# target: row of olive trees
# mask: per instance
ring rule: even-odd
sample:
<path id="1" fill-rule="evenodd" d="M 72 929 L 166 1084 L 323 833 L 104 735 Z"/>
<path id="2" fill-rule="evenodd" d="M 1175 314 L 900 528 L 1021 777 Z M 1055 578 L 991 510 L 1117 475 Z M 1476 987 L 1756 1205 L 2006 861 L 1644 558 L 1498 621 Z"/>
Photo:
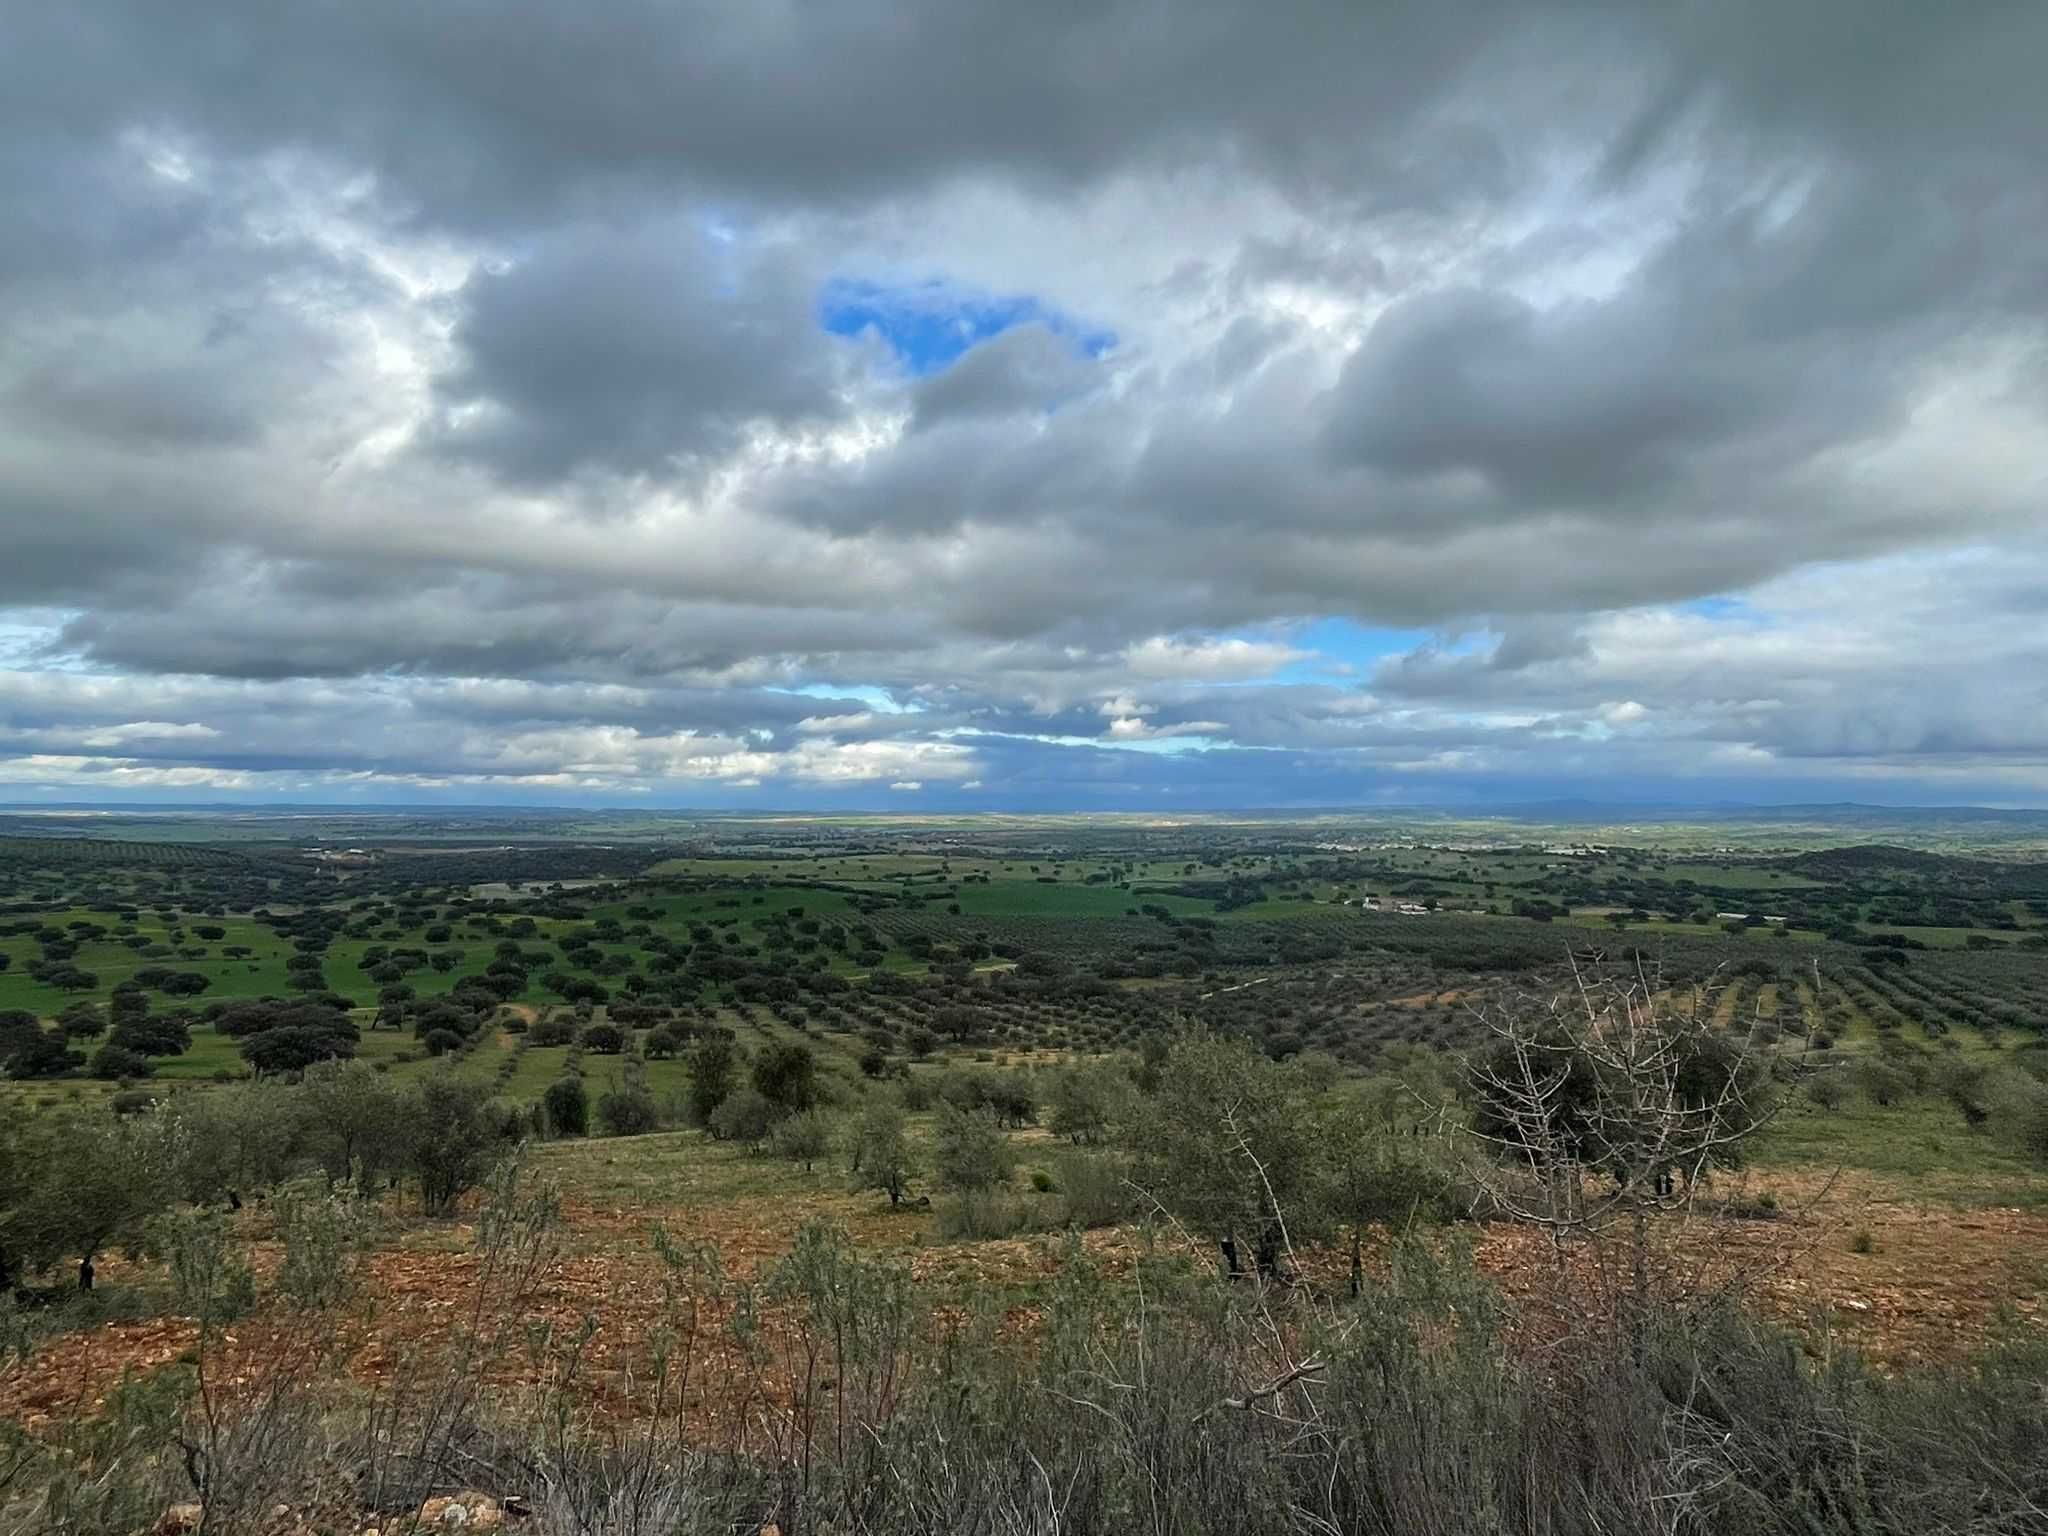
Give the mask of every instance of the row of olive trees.
<path id="1" fill-rule="evenodd" d="M 294 1176 L 312 1173 L 366 1195 L 401 1186 L 411 1189 L 427 1213 L 440 1215 L 477 1184 L 524 1132 L 525 1116 L 503 1112 L 474 1087 L 442 1072 L 400 1084 L 360 1062 L 339 1062 L 310 1068 L 298 1084 L 257 1083 L 228 1092 L 192 1092 L 134 1115 L 52 1111 L 0 1123 L 0 1289 L 63 1263 L 74 1264 L 80 1289 L 92 1289 L 96 1262 L 109 1249 L 141 1250 L 152 1216 L 178 1205 L 234 1207 Z"/>

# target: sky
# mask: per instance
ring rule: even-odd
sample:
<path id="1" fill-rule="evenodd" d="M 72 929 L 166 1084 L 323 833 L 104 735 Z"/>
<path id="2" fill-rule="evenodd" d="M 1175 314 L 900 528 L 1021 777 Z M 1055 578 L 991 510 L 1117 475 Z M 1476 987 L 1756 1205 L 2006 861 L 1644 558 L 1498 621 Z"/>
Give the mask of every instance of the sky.
<path id="1" fill-rule="evenodd" d="M 2007 3 L 1204 0 L 720 1 L 294 0 L 0 2 L 0 802 L 595 803 L 929 812 L 1635 801 L 2048 805 L 2048 5 Z"/>

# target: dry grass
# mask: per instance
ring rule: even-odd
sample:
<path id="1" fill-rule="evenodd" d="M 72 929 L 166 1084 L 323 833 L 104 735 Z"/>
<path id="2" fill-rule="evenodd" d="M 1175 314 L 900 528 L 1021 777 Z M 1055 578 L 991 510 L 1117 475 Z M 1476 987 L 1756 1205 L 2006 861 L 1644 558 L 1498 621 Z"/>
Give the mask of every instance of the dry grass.
<path id="1" fill-rule="evenodd" d="M 593 1407 L 624 1406 L 625 1389 L 665 1320 L 661 1269 L 649 1241 L 656 1225 L 683 1242 L 715 1246 L 727 1275 L 749 1281 L 783 1255 L 804 1222 L 824 1218 L 844 1228 L 862 1251 L 900 1259 L 944 1306 L 995 1308 L 1009 1329 L 1028 1330 L 1059 1263 L 1056 1242 L 1042 1238 L 973 1242 L 939 1241 L 932 1216 L 847 1190 L 843 1173 L 754 1158 L 690 1132 L 640 1138 L 555 1144 L 537 1160 L 562 1185 L 568 1242 L 519 1316 L 495 1320 L 503 1338 L 487 1377 L 495 1390 L 513 1392 L 551 1367 L 526 1342 L 540 1329 L 561 1340 L 591 1328 L 582 1369 Z M 1948 1203 L 1899 1180 L 1806 1167 L 1777 1167 L 1723 1182 L 1695 1216 L 1667 1223 L 1660 1236 L 1674 1281 L 1702 1293 L 1738 1285 L 1766 1315 L 1803 1330 L 1816 1351 L 1846 1341 L 1885 1366 L 1954 1360 L 1982 1344 L 2005 1319 L 2038 1329 L 2048 1284 L 2048 1211 Z M 401 1219 L 368 1268 L 366 1306 L 345 1349 L 352 1377 L 369 1386 L 386 1386 L 457 1323 L 477 1284 L 472 1226 Z M 168 1317 L 111 1323 L 56 1338 L 0 1372 L 0 1415 L 31 1428 L 95 1412 L 124 1374 L 151 1372 L 184 1360 L 195 1342 L 191 1323 Z M 1546 1237 L 1532 1228 L 1494 1223 L 1472 1234 L 1478 1265 L 1530 1319 L 1558 1301 L 1560 1278 Z M 1128 1228 L 1089 1233 L 1085 1240 L 1112 1281 L 1127 1277 L 1155 1238 Z M 233 1330 L 226 1344 L 229 1375 L 255 1373 L 274 1336 L 259 1317 Z M 714 1438 L 725 1407 L 716 1400 L 720 1361 L 703 1361 L 695 1417 Z M 1343 1281 L 1339 1255 L 1309 1259 L 1309 1283 L 1336 1289 Z M 1595 1280 L 1582 1270 L 1561 1284 L 1591 1288 Z M 1858 1231 L 1870 1233 L 1869 1252 L 1853 1252 Z M 706 1322 L 721 1324 L 723 1301 L 712 1302 Z"/>

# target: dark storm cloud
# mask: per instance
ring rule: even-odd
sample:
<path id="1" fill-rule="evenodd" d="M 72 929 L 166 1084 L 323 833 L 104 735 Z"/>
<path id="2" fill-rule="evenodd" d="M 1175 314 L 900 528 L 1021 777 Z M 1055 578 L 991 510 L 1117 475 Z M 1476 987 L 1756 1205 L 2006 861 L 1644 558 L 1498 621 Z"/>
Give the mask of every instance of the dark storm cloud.
<path id="1" fill-rule="evenodd" d="M 915 426 L 924 431 L 945 422 L 1046 412 L 1088 387 L 1097 372 L 1071 339 L 1060 336 L 1042 324 L 1028 322 L 971 349 L 949 367 L 921 384 L 914 394 Z"/>
<path id="2" fill-rule="evenodd" d="M 307 145 L 374 169 L 423 217 L 520 223 L 536 207 L 577 203 L 595 186 L 705 184 L 752 197 L 843 202 L 961 174 L 988 173 L 1073 185 L 1153 156 L 1182 162 L 1222 155 L 1334 183 L 1363 200 L 1388 187 L 1435 199 L 1447 190 L 1430 172 L 1499 175 L 1506 141 L 1468 120 L 1418 146 L 1396 145 L 1392 130 L 1438 110 L 1441 92 L 1497 34 L 1498 12 L 1465 3 L 1369 10 L 1312 2 L 1257 8 L 1211 0 L 1167 9 L 1133 4 L 1055 11 L 976 0 L 860 0 L 790 16 L 774 8 L 632 0 L 597 11 L 530 0 L 413 5 L 387 0 L 335 8 L 218 0 L 196 18 L 139 2 L 80 12 L 44 7 L 19 17 L 4 86 L 19 113 L 51 130 L 90 135 L 116 112 L 144 121 L 169 119 L 226 142 L 260 150 Z M 1599 32 L 1567 16 L 1562 42 L 1591 48 Z"/>
<path id="3" fill-rule="evenodd" d="M 2003 240 L 2040 232 L 2041 201 L 2027 192 L 1905 190 L 1856 172 L 1771 197 L 1742 195 L 1713 213 L 1694 213 L 1609 299 L 1567 299 L 1544 308 L 1507 293 L 1459 288 L 1395 302 L 1347 362 L 1328 433 L 1339 457 L 1406 477 L 1468 471 L 1483 478 L 1508 506 L 1640 504 L 1639 498 L 1713 475 L 1770 473 L 1894 428 L 1920 381 L 1916 367 L 1987 320 L 2036 297 L 2037 280 L 1997 248 Z"/>
<path id="4" fill-rule="evenodd" d="M 1674 458 L 1687 446 L 1709 447 L 1777 418 L 1784 396 L 1760 394 L 1745 374 L 1716 379 L 1696 347 L 1664 323 L 1628 325 L 1628 317 L 1565 316 L 1554 333 L 1532 306 L 1504 295 L 1466 290 L 1404 301 L 1384 315 L 1347 365 L 1330 438 L 1339 454 L 1397 475 L 1435 475 L 1469 469 L 1520 506 L 1604 500 L 1669 481 L 1683 471 Z"/>
<path id="5" fill-rule="evenodd" d="M 813 320 L 815 282 L 785 256 L 725 251 L 704 232 L 676 222 L 648 227 L 585 225 L 545 238 L 502 271 L 479 270 L 464 287 L 453 337 L 460 361 L 435 383 L 445 413 L 440 440 L 449 451 L 485 462 L 517 479 L 545 482 L 588 467 L 648 475 L 728 452 L 751 424 L 822 424 L 843 413 L 842 377 L 851 349 L 822 334 Z"/>
<path id="6" fill-rule="evenodd" d="M 649 681 L 694 674 L 737 674 L 736 681 L 794 670 L 774 658 L 823 660 L 850 652 L 899 653 L 929 640 L 932 631 L 918 615 L 880 616 L 863 612 L 688 604 L 620 592 L 594 602 L 587 588 L 550 592 L 545 584 L 472 577 L 398 584 L 378 568 L 357 569 L 362 589 L 317 595 L 286 572 L 265 568 L 245 573 L 233 586 L 237 601 L 224 606 L 199 596 L 157 607 L 82 614 L 64 627 L 59 644 L 101 663 L 140 670 L 255 678 L 403 673 L 430 676 L 537 678 L 583 677 L 595 681 Z M 227 584 L 201 583 L 217 596 Z"/>

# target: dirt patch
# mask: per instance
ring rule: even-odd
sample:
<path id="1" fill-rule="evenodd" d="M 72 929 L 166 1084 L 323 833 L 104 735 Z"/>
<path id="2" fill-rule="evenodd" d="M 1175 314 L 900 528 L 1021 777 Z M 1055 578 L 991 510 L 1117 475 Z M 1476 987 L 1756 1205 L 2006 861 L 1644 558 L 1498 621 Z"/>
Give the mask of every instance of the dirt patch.
<path id="1" fill-rule="evenodd" d="M 1801 1330 L 1815 1351 L 1847 1343 L 1889 1368 L 1954 1359 L 1985 1343 L 2001 1326 L 2048 1327 L 2048 1213 L 2005 1208 L 1963 1209 L 1924 1202 L 1872 1178 L 1775 1171 L 1714 1191 L 1720 1210 L 1658 1224 L 1659 1270 L 1692 1297 L 1737 1288 L 1768 1316 Z M 981 1242 L 930 1242 L 930 1217 L 869 1196 L 811 1191 L 692 1206 L 568 1204 L 569 1244 L 511 1316 L 484 1315 L 486 1378 L 494 1389 L 518 1390 L 561 1368 L 551 1351 L 575 1338 L 593 1404 L 622 1407 L 658 1333 L 678 1326 L 648 1234 L 657 1222 L 680 1242 L 714 1245 L 727 1276 L 754 1280 L 787 1251 L 802 1224 L 823 1218 L 844 1228 L 861 1251 L 902 1259 L 918 1282 L 933 1287 L 935 1317 L 979 1297 L 1003 1310 L 1005 1331 L 1029 1331 L 1037 1295 L 1060 1267 L 1062 1240 L 1037 1237 Z M 468 1226 L 420 1223 L 370 1261 L 364 1316 L 335 1348 L 355 1381 L 387 1388 L 471 1325 L 480 1279 Z M 197 1332 L 186 1319 L 115 1323 L 56 1339 L 0 1372 L 0 1415 L 33 1429 L 95 1412 L 126 1373 L 149 1373 L 190 1358 Z M 1477 1232 L 1475 1260 L 1529 1319 L 1581 1304 L 1600 1281 L 1584 1259 L 1562 1273 L 1546 1234 L 1531 1227 L 1495 1223 Z M 722 1297 L 699 1307 L 690 1395 L 707 1433 L 741 1413 L 760 1376 L 732 1351 Z M 288 1343 L 289 1332 L 257 1321 L 231 1331 L 221 1367 L 227 1379 L 252 1378 Z M 1081 1241 L 1111 1279 L 1128 1277 L 1148 1246 L 1142 1232 L 1122 1229 L 1086 1233 Z M 1309 1258 L 1309 1281 L 1334 1292 L 1344 1284 L 1341 1254 Z M 772 1356 L 783 1335 L 773 1313 L 762 1317 L 762 1348 Z"/>

